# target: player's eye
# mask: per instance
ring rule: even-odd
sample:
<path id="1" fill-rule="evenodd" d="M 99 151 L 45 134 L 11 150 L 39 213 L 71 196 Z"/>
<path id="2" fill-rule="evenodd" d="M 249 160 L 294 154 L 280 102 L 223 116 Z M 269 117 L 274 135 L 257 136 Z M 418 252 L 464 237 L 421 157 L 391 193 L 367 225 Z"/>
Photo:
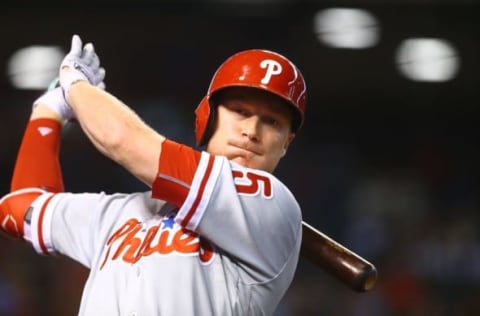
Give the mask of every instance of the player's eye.
<path id="1" fill-rule="evenodd" d="M 248 117 L 249 116 L 251 115 L 251 111 L 250 113 L 247 109 L 243 108 L 240 108 L 236 109 L 236 112 L 241 115 L 244 116 Z"/>
<path id="2" fill-rule="evenodd" d="M 229 109 L 234 112 L 242 116 L 243 116 L 247 117 L 251 115 L 251 112 L 246 107 L 239 104 L 232 104 L 228 106 Z"/>
<path id="3" fill-rule="evenodd" d="M 267 124 L 275 127 L 279 127 L 280 126 L 280 122 L 276 119 L 272 117 L 265 117 L 264 119 L 263 117 L 263 122 Z"/>

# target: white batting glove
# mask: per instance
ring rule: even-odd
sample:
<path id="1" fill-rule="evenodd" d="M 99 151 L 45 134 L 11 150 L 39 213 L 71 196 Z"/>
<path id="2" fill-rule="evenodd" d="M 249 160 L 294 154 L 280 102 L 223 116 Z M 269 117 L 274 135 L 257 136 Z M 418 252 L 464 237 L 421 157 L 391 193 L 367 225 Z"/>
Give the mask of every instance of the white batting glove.
<path id="1" fill-rule="evenodd" d="M 38 98 L 33 102 L 32 110 L 41 103 L 56 113 L 62 118 L 64 124 L 77 118 L 73 110 L 66 101 L 64 95 L 63 89 L 59 84 L 59 78 L 55 78 L 50 84 L 47 91 Z M 105 83 L 102 81 L 96 86 L 105 91 Z"/>
<path id="2" fill-rule="evenodd" d="M 101 85 L 105 76 L 105 69 L 101 67 L 99 58 L 95 51 L 92 43 L 88 43 L 82 47 L 82 39 L 77 35 L 73 35 L 71 43 L 71 48 L 68 54 L 64 58 L 60 67 L 60 84 L 66 97 L 71 86 L 73 84 L 79 81 L 86 81 L 95 86 Z"/>
<path id="3" fill-rule="evenodd" d="M 62 88 L 59 86 L 55 86 L 58 81 L 58 77 L 50 86 L 48 90 L 33 102 L 32 110 L 36 108 L 39 104 L 43 104 L 56 113 L 63 119 L 63 122 L 66 122 L 75 118 L 75 115 L 71 107 L 66 102 L 64 97 Z"/>

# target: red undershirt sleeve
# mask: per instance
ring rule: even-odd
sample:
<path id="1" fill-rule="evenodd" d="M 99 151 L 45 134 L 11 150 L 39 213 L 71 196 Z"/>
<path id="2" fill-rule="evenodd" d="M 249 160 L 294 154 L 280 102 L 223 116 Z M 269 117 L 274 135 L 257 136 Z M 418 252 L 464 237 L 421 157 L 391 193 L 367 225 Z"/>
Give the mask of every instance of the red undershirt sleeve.
<path id="1" fill-rule="evenodd" d="M 200 152 L 188 146 L 183 145 L 168 139 L 163 142 L 161 153 L 159 160 L 159 168 L 157 176 L 152 185 L 152 197 L 158 199 L 167 201 L 179 207 L 183 204 L 187 196 L 201 156 Z"/>
<path id="2" fill-rule="evenodd" d="M 61 137 L 61 127 L 60 123 L 52 119 L 41 118 L 30 121 L 28 123 L 18 152 L 10 187 L 11 191 L 15 191 L 21 189 L 31 187 L 37 187 L 52 192 L 60 192 L 64 191 L 64 184 L 59 160 L 59 156 Z"/>

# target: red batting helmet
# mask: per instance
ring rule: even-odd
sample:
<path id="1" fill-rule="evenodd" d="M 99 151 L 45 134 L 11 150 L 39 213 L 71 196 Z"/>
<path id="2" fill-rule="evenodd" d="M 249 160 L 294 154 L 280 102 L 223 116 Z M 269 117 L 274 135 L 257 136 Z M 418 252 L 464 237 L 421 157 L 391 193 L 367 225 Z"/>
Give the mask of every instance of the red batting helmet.
<path id="1" fill-rule="evenodd" d="M 292 108 L 295 114 L 292 124 L 292 131 L 296 133 L 303 123 L 306 100 L 306 85 L 303 76 L 298 68 L 289 60 L 285 57 L 272 51 L 256 49 L 252 49 L 237 53 L 230 57 L 218 68 L 213 77 L 206 95 L 202 100 L 195 111 L 196 119 L 195 127 L 196 141 L 198 145 L 202 145 L 206 143 L 212 132 L 213 110 L 213 104 L 211 104 L 211 99 L 214 94 L 220 90 L 229 87 L 249 87 L 256 88 L 268 91 L 284 99 Z"/>

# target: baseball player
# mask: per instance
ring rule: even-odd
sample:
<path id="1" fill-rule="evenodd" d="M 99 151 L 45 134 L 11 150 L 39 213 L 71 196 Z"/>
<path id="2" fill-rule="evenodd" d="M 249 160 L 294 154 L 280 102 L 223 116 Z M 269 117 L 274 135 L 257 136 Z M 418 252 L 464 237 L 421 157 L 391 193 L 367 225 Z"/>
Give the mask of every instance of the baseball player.
<path id="1" fill-rule="evenodd" d="M 11 182 L 11 192 L 0 200 L 1 229 L 11 236 L 31 243 L 38 254 L 66 256 L 88 268 L 90 272 L 84 288 L 78 315 L 272 315 L 292 281 L 297 266 L 302 236 L 301 210 L 294 196 L 272 173 L 302 125 L 305 110 L 306 86 L 301 72 L 290 60 L 274 52 L 254 49 L 239 52 L 226 60 L 215 72 L 205 96 L 196 109 L 195 137 L 200 150 L 180 144 L 158 133 L 147 125 L 126 105 L 103 89 L 105 72 L 91 42 L 84 46 L 79 36 L 73 35 L 69 54 L 65 56 L 59 71 L 60 86 L 45 93 L 36 100 L 20 146 Z M 95 147 L 150 187 L 149 191 L 128 194 L 84 193 L 65 193 L 59 161 L 60 135 L 63 126 L 73 120 L 77 121 Z"/>

